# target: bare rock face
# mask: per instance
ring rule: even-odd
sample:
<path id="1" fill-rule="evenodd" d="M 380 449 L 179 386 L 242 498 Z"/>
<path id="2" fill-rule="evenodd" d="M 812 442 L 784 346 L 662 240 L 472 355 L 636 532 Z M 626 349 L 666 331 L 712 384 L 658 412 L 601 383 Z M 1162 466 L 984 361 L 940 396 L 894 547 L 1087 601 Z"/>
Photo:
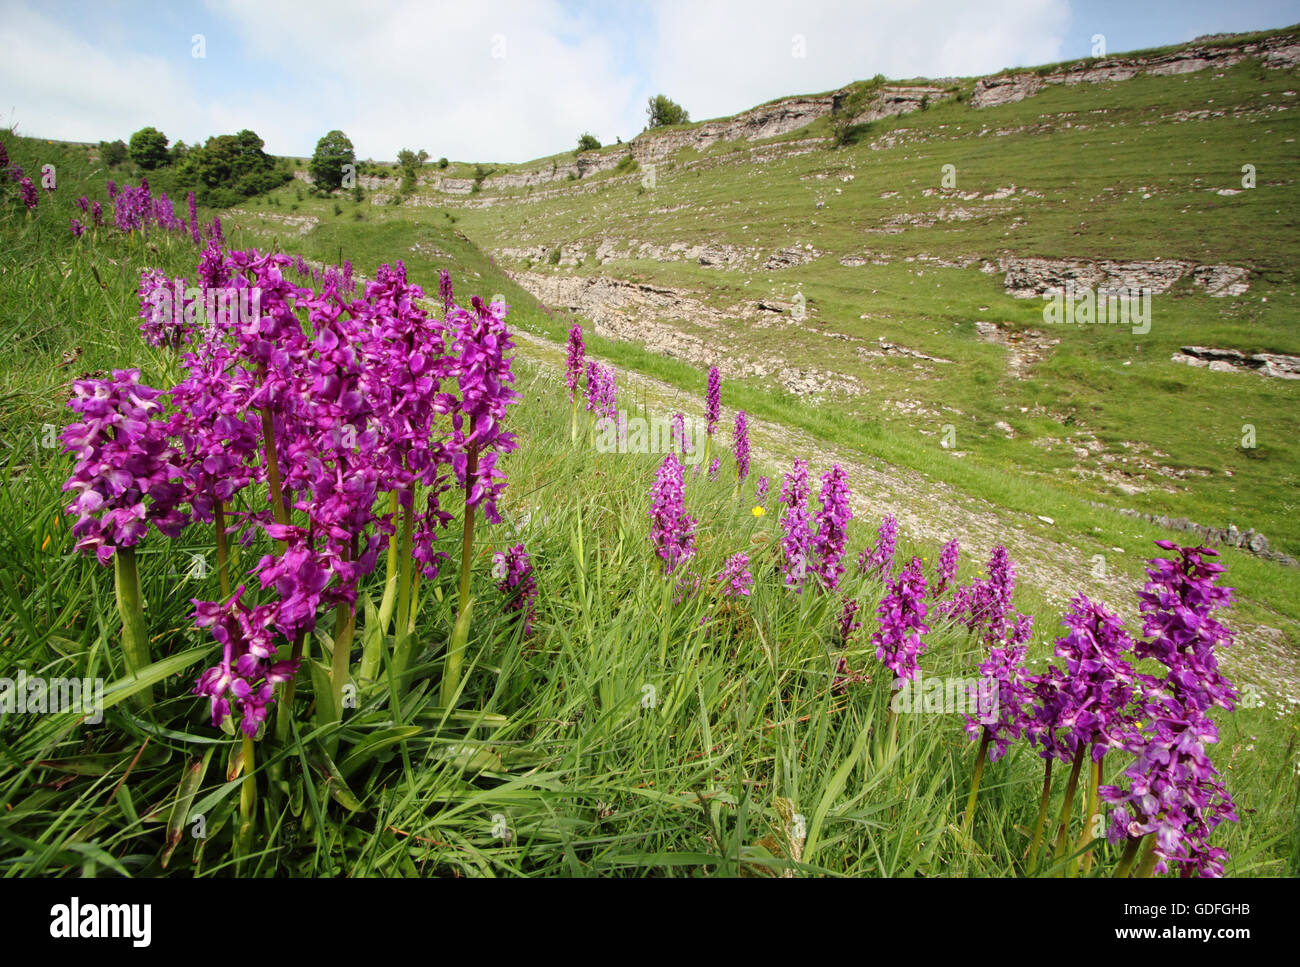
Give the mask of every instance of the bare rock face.
<path id="1" fill-rule="evenodd" d="M 444 177 L 439 177 L 433 184 L 435 190 L 450 194 L 467 195 L 473 193 L 474 179 L 463 179 Z"/>
<path id="2" fill-rule="evenodd" d="M 1235 46 L 1228 37 L 1220 44 L 1199 43 L 1180 50 L 1150 58 L 1112 57 L 1081 61 L 1043 76 L 1026 71 L 983 78 L 977 81 L 970 101 L 975 108 L 992 107 L 1021 100 L 1039 92 L 1045 84 L 1068 84 L 1114 82 L 1130 79 L 1140 74 L 1173 75 L 1195 72 L 1209 68 L 1220 69 L 1231 66 L 1249 57 L 1259 58 L 1268 68 L 1293 69 L 1300 61 L 1300 39 L 1294 36 L 1281 36 Z"/>
<path id="3" fill-rule="evenodd" d="M 759 251 L 725 243 L 709 242 L 691 244 L 680 240 L 666 245 L 603 237 L 596 242 L 572 242 L 562 247 L 559 265 L 577 264 L 589 255 L 600 265 L 613 261 L 648 260 L 666 263 L 688 261 L 709 268 L 730 269 L 756 265 L 760 257 Z M 500 259 L 524 262 L 530 265 L 547 261 L 553 247 L 547 243 L 523 247 L 504 247 L 494 250 L 493 255 Z M 575 260 L 565 261 L 571 253 Z"/>
<path id="4" fill-rule="evenodd" d="M 356 183 L 365 190 L 372 190 L 382 188 L 394 180 L 381 178 L 371 175 L 356 175 Z M 313 177 L 306 170 L 294 170 L 294 178 L 309 184 L 315 183 Z"/>
<path id="5" fill-rule="evenodd" d="M 688 146 L 702 151 L 718 141 L 757 141 L 790 133 L 832 112 L 833 95 L 821 97 L 797 97 L 785 99 L 752 109 L 733 118 L 711 121 L 686 129 L 663 131 L 645 131 L 630 142 L 633 157 L 641 164 L 655 163 Z"/>
<path id="6" fill-rule="evenodd" d="M 808 397 L 860 395 L 864 390 L 859 379 L 851 374 L 788 366 L 774 370 L 770 354 L 758 359 L 747 356 L 744 338 L 748 328 L 736 325 L 736 319 L 756 320 L 761 327 L 766 319 L 782 325 L 793 308 L 791 304 L 743 302 L 724 311 L 706 304 L 682 290 L 603 277 L 578 277 L 550 273 L 524 272 L 515 277 L 517 282 L 546 305 L 566 308 L 591 320 L 597 333 L 610 338 L 639 345 L 667 357 L 683 359 L 697 366 L 717 365 L 725 378 L 752 376 L 772 379 L 793 394 Z M 683 332 L 680 323 L 687 321 L 696 332 Z"/>
<path id="7" fill-rule="evenodd" d="M 976 108 L 992 107 L 1021 100 L 1038 92 L 1043 87 L 1043 80 L 1035 74 L 1028 73 L 980 78 L 977 82 L 971 100 L 972 106 Z"/>
<path id="8" fill-rule="evenodd" d="M 1245 268 L 1223 265 L 1200 265 L 1193 272 L 1194 283 L 1205 289 L 1208 294 L 1214 297 L 1239 296 L 1244 294 L 1248 289 L 1248 272 Z"/>
<path id="9" fill-rule="evenodd" d="M 1269 377 L 1283 379 L 1300 379 L 1300 357 L 1281 354 L 1263 353 L 1247 355 L 1237 350 L 1195 346 L 1183 346 L 1180 351 L 1172 355 L 1171 361 L 1193 366 L 1207 368 L 1211 371 L 1228 373 L 1253 371 Z"/>
<path id="10" fill-rule="evenodd" d="M 1231 523 L 1225 528 L 1206 526 L 1181 517 L 1173 518 L 1163 515 L 1155 515 L 1128 508 L 1120 508 L 1118 512 L 1128 517 L 1139 519 L 1173 530 L 1192 533 L 1204 543 L 1225 545 L 1241 549 L 1256 556 L 1292 567 L 1300 567 L 1300 562 L 1289 556 L 1271 549 L 1267 537 L 1251 528 L 1243 530 Z"/>
<path id="11" fill-rule="evenodd" d="M 553 166 L 519 172 L 507 172 L 488 176 L 484 183 L 486 187 L 501 189 L 534 187 L 557 182 L 580 180 L 598 172 L 612 169 L 622 162 L 626 152 L 580 153 L 571 159 L 561 162 L 557 160 Z"/>
<path id="12" fill-rule="evenodd" d="M 805 248 L 793 247 L 780 249 L 772 254 L 763 265 L 764 270 L 778 270 L 806 264 L 823 253 L 809 246 Z"/>
<path id="13" fill-rule="evenodd" d="M 1045 333 L 1038 329 L 1020 330 L 1004 327 L 992 321 L 979 320 L 974 323 L 977 334 L 983 340 L 1008 349 L 1007 364 L 1010 375 L 1016 379 L 1024 379 L 1028 369 L 1051 353 L 1054 347 L 1060 343 L 1060 339 L 1048 337 Z"/>
<path id="14" fill-rule="evenodd" d="M 853 123 L 860 124 L 909 113 L 921 109 L 922 103 L 933 104 L 951 97 L 950 93 L 940 86 L 915 85 L 913 86 L 887 86 L 882 88 L 864 111 L 853 118 Z"/>
<path id="15" fill-rule="evenodd" d="M 1293 69 L 1300 65 L 1300 43 L 1294 42 L 1268 50 L 1264 54 L 1264 61 L 1270 67 L 1284 69 Z"/>
<path id="16" fill-rule="evenodd" d="M 308 234 L 318 225 L 320 220 L 316 216 L 288 214 L 273 212 L 252 212 L 245 209 L 235 208 L 230 211 L 231 215 L 255 217 L 280 224 L 295 230 L 300 237 Z"/>
<path id="17" fill-rule="evenodd" d="M 1036 298 L 1045 293 L 1065 292 L 1068 286 L 1091 289 L 1149 289 L 1155 294 L 1162 294 L 1191 272 L 1194 281 L 1211 295 L 1218 297 L 1242 295 L 1248 288 L 1246 268 L 1222 265 L 1200 265 L 1182 260 L 1143 260 L 1129 261 L 1006 257 L 999 261 L 999 270 L 1005 273 L 1004 289 L 1015 298 Z"/>
<path id="18" fill-rule="evenodd" d="M 896 356 L 940 364 L 952 364 L 952 360 L 926 354 L 922 352 L 887 341 L 882 335 L 877 338 L 876 348 L 858 347 L 855 353 L 861 358 L 867 359 L 882 358 Z"/>

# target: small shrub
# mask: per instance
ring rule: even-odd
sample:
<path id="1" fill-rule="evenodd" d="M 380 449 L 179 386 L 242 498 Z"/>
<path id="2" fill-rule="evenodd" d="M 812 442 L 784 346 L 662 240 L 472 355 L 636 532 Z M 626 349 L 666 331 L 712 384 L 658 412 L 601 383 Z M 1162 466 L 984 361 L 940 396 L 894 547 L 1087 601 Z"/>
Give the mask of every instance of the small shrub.
<path id="1" fill-rule="evenodd" d="M 680 105 L 661 94 L 649 99 L 647 110 L 649 128 L 682 124 L 689 122 L 689 113 Z"/>
<path id="2" fill-rule="evenodd" d="M 99 147 L 101 160 L 107 167 L 114 167 L 123 163 L 127 158 L 128 152 L 127 145 L 120 139 L 113 142 L 107 142 L 101 141 Z"/>
<path id="3" fill-rule="evenodd" d="M 560 246 L 556 246 L 548 252 L 547 259 L 548 264 L 553 265 L 558 265 L 560 261 L 562 253 L 562 250 Z"/>

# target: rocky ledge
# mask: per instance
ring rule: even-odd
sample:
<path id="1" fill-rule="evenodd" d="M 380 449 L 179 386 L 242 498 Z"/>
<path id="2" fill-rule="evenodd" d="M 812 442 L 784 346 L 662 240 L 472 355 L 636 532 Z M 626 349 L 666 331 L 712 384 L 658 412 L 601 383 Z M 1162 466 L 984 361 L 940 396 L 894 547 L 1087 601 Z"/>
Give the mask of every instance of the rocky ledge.
<path id="1" fill-rule="evenodd" d="M 1269 353 L 1260 353 L 1248 355 L 1236 350 L 1194 346 L 1184 346 L 1171 357 L 1172 361 L 1198 367 L 1205 367 L 1214 372 L 1255 372 L 1265 376 L 1282 379 L 1300 379 L 1300 356 Z"/>
<path id="2" fill-rule="evenodd" d="M 1078 62 L 1043 75 L 1032 72 L 1005 73 L 977 80 L 970 102 L 976 108 L 990 107 L 1022 100 L 1037 93 L 1047 84 L 1073 84 L 1123 81 L 1141 74 L 1164 75 L 1188 73 L 1210 68 L 1223 69 L 1250 57 L 1259 58 L 1266 67 L 1292 69 L 1300 64 L 1300 36 L 1286 35 L 1244 44 L 1196 44 L 1165 54 L 1149 57 L 1108 57 Z"/>
<path id="3" fill-rule="evenodd" d="M 1214 297 L 1243 295 L 1249 288 L 1247 268 L 1226 265 L 1198 265 L 1191 261 L 1165 259 L 1129 261 L 1006 257 L 999 260 L 998 270 L 1005 273 L 1004 288 L 1014 298 L 1036 298 L 1047 292 L 1064 292 L 1068 286 L 1091 289 L 1149 289 L 1155 294 L 1162 294 L 1190 273 L 1195 285 Z"/>
<path id="4" fill-rule="evenodd" d="M 1192 533 L 1205 543 L 1231 546 L 1261 558 L 1277 562 L 1292 567 L 1300 567 L 1300 561 L 1283 553 L 1270 549 L 1267 537 L 1251 528 L 1239 530 L 1234 523 L 1225 528 L 1210 527 L 1193 522 L 1185 518 L 1143 513 L 1131 508 L 1121 508 L 1118 513 L 1173 530 Z"/>

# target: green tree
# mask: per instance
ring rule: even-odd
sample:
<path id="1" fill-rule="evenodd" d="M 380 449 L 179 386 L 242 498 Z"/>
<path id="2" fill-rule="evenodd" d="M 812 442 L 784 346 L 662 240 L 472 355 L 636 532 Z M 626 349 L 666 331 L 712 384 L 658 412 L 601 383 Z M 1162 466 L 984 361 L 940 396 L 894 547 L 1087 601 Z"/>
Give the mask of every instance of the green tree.
<path id="1" fill-rule="evenodd" d="M 113 142 L 100 141 L 99 147 L 101 159 L 105 165 L 112 167 L 122 164 L 128 158 L 128 149 L 126 144 L 119 139 Z"/>
<path id="2" fill-rule="evenodd" d="M 398 152 L 397 163 L 402 175 L 400 190 L 404 193 L 410 193 L 415 188 L 418 171 L 428 158 L 428 153 L 423 150 L 416 152 L 409 149 L 403 149 Z"/>
<path id="3" fill-rule="evenodd" d="M 678 104 L 664 95 L 660 94 L 649 99 L 647 110 L 650 128 L 689 123 L 689 113 Z"/>
<path id="4" fill-rule="evenodd" d="M 353 144 L 341 130 L 333 130 L 319 140 L 309 166 L 309 171 L 317 187 L 323 190 L 332 191 L 342 186 L 345 165 L 355 165 L 355 154 Z"/>
<path id="5" fill-rule="evenodd" d="M 143 169 L 152 170 L 167 162 L 168 158 L 167 146 L 169 141 L 163 133 L 151 126 L 140 129 L 131 136 L 128 148 L 130 158 Z"/>
<path id="6" fill-rule="evenodd" d="M 597 138 L 589 133 L 583 133 L 578 139 L 578 144 L 577 151 L 580 152 L 591 150 L 597 150 L 601 148 L 601 143 Z"/>
<path id="7" fill-rule="evenodd" d="M 274 171 L 276 160 L 262 150 L 264 142 L 255 132 L 246 129 L 234 135 L 221 135 L 208 138 L 202 149 L 194 148 L 189 151 L 184 162 L 185 173 L 207 187 L 236 187 L 245 180 L 263 182 L 263 176 Z"/>
<path id="8" fill-rule="evenodd" d="M 246 129 L 236 134 L 210 137 L 202 146 L 191 145 L 170 173 L 170 183 L 158 184 L 179 196 L 192 187 L 202 204 L 209 207 L 222 207 L 235 204 L 243 198 L 269 191 L 292 180 L 292 171 L 263 150 L 263 141 L 255 132 Z"/>

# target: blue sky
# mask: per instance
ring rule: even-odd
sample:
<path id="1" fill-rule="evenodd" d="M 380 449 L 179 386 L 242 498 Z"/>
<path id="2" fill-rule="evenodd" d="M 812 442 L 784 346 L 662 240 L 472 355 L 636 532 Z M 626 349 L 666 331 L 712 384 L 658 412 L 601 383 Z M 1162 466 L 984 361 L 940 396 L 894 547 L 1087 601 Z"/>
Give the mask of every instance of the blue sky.
<path id="1" fill-rule="evenodd" d="M 567 149 L 584 130 L 607 142 L 642 130 L 646 98 L 662 91 L 682 103 L 696 120 L 726 115 L 782 95 L 825 91 L 865 77 L 965 76 L 1089 55 L 1099 33 L 1110 53 L 1180 42 L 1206 33 L 1265 29 L 1300 22 L 1300 0 L 1170 0 L 1164 3 L 1129 0 L 857 0 L 666 0 L 638 3 L 615 0 L 469 0 L 449 4 L 409 0 L 220 0 L 198 3 L 67 2 L 55 4 L 0 1 L 0 122 L 32 135 L 90 141 L 123 137 L 149 123 L 186 142 L 250 126 L 274 153 L 307 155 L 324 132 L 339 127 L 351 136 L 359 156 L 390 160 L 402 146 L 462 160 L 520 161 Z M 204 57 L 192 56 L 195 34 L 203 35 Z"/>

